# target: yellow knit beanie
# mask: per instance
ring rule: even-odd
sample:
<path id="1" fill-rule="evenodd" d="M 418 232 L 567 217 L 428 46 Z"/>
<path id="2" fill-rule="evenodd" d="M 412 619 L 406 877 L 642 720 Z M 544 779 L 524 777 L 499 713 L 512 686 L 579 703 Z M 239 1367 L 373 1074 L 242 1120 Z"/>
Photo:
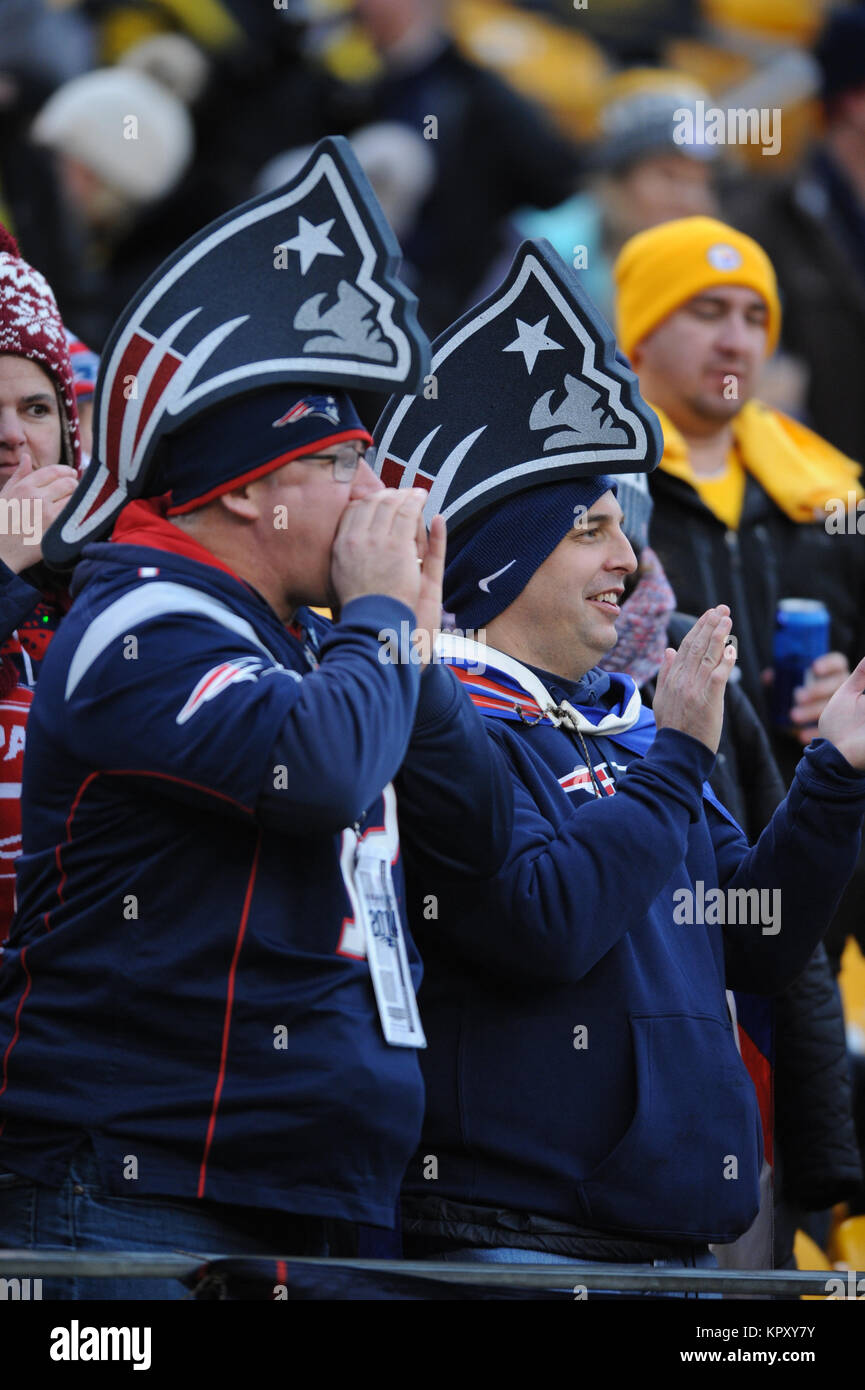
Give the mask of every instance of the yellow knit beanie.
<path id="1" fill-rule="evenodd" d="M 775 349 L 780 332 L 781 312 L 774 269 L 765 252 L 752 238 L 721 222 L 701 215 L 667 222 L 631 237 L 622 248 L 613 270 L 616 287 L 616 335 L 626 355 L 676 309 L 696 295 L 712 287 L 730 285 L 751 288 L 763 298 L 769 308 L 767 355 Z"/>

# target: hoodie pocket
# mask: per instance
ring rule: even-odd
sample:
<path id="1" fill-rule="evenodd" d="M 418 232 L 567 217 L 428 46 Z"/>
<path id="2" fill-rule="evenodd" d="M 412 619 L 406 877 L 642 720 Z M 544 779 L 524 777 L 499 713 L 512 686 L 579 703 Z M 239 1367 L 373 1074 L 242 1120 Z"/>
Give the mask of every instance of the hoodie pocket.
<path id="1" fill-rule="evenodd" d="M 755 1090 L 736 1048 L 730 1025 L 708 1015 L 669 1014 L 630 1016 L 637 1092 L 636 1110 L 631 1124 L 613 1149 L 578 1186 L 589 1224 L 597 1228 L 723 1241 L 744 1233 L 756 1214 L 759 1203 L 760 1137 L 759 1114 Z"/>

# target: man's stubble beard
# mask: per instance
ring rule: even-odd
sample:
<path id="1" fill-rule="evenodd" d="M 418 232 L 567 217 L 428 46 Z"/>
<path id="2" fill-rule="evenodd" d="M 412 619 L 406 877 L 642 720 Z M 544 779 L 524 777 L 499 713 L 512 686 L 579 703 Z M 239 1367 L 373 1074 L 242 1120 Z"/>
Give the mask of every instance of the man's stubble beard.
<path id="1" fill-rule="evenodd" d="M 743 399 L 721 399 L 698 396 L 687 401 L 686 404 L 693 415 L 709 424 L 720 426 L 727 424 L 739 413 L 745 403 Z"/>
<path id="2" fill-rule="evenodd" d="M 742 389 L 742 377 L 733 370 L 726 374 L 735 379 L 740 394 L 733 398 L 699 392 L 690 397 L 685 397 L 684 402 L 693 415 L 711 424 L 721 426 L 728 423 L 737 416 L 753 395 L 750 380 L 747 389 Z"/>

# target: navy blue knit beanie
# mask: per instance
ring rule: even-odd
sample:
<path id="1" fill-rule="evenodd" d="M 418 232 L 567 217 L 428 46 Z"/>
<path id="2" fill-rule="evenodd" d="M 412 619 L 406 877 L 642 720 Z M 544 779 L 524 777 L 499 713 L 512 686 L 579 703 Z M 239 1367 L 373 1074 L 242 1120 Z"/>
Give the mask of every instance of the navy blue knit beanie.
<path id="1" fill-rule="evenodd" d="M 462 631 L 478 630 L 505 610 L 525 588 L 535 571 L 541 566 L 579 518 L 607 491 L 617 492 L 616 481 L 606 474 L 545 484 L 512 495 L 468 523 L 448 540 L 444 587 L 444 607 Z"/>
<path id="2" fill-rule="evenodd" d="M 164 438 L 160 447 L 158 480 L 150 492 L 172 492 L 169 516 L 189 511 L 304 454 L 348 440 L 372 441 L 358 416 L 351 398 L 342 390 L 293 383 L 262 388 L 231 399 L 194 418 L 189 424 Z"/>

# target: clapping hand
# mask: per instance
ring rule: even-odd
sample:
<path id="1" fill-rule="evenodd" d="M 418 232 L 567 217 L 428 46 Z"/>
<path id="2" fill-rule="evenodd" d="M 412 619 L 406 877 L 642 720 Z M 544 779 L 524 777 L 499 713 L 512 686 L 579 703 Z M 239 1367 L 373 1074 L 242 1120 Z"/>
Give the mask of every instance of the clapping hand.
<path id="1" fill-rule="evenodd" d="M 666 650 L 658 675 L 653 707 L 657 729 L 670 726 L 703 742 L 714 754 L 718 751 L 723 717 L 725 688 L 736 659 L 735 647 L 726 643 L 732 628 L 729 608 L 723 604 L 704 612 L 685 636 L 677 652 L 670 648 Z"/>

